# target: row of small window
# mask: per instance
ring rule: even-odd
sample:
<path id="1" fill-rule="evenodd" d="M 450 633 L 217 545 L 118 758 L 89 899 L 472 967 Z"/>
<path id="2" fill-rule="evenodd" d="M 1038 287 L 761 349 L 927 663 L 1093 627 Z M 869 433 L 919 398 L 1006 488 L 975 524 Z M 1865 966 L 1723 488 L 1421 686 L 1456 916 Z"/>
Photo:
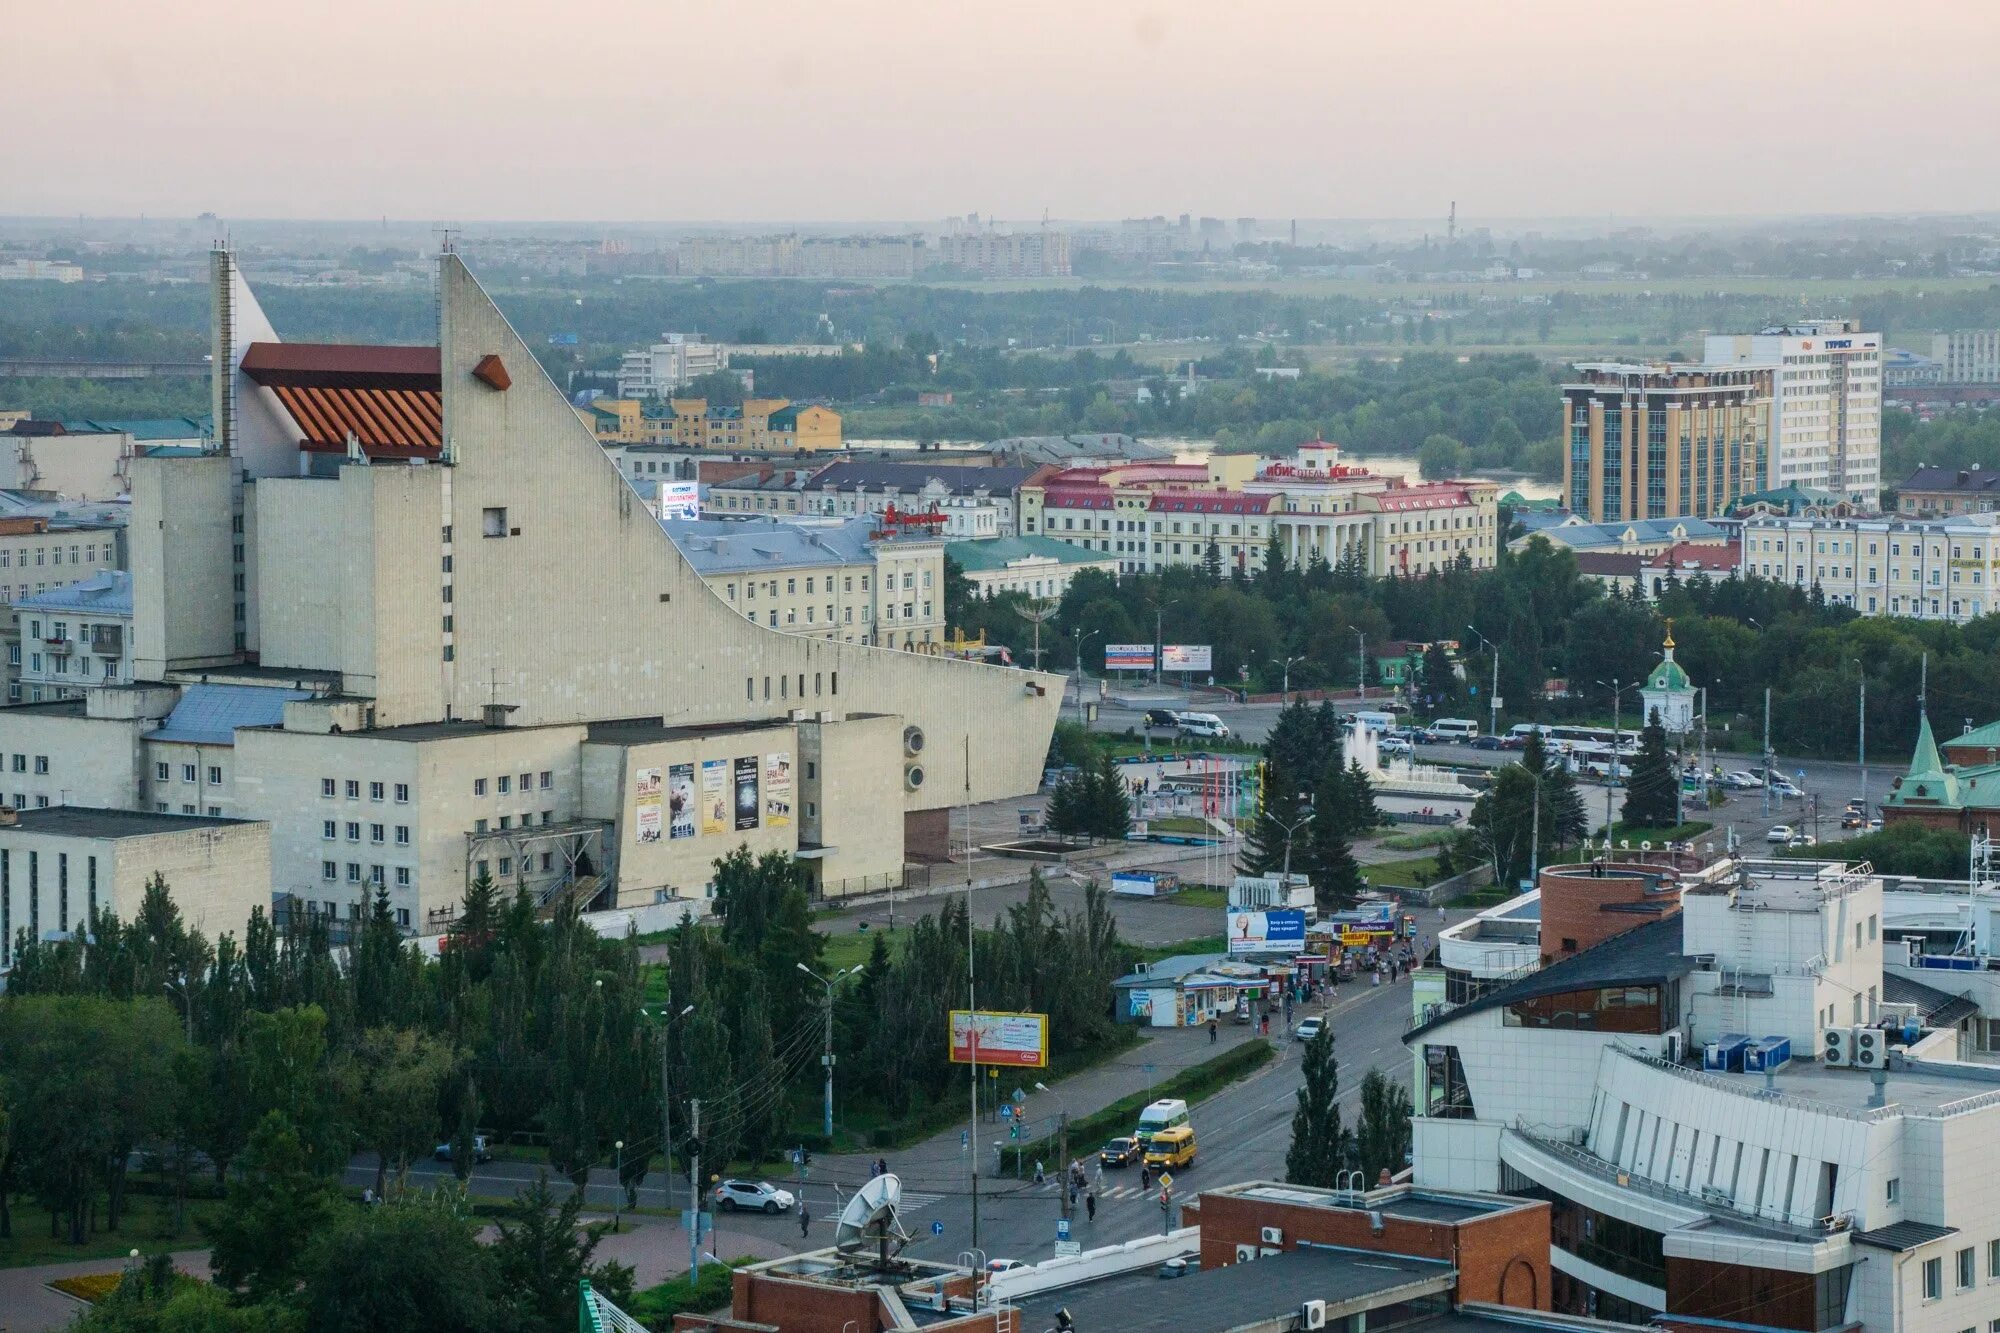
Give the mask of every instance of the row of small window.
<path id="1" fill-rule="evenodd" d="M 330 919 L 338 919 L 339 915 L 338 906 L 333 900 L 327 900 L 322 903 L 311 900 L 305 900 L 305 908 L 308 916 L 324 916 Z M 395 908 L 394 918 L 397 925 L 406 928 L 410 926 L 410 912 L 408 908 Z M 357 921 L 363 916 L 362 904 L 358 901 L 349 903 L 348 919 Z"/>
<path id="2" fill-rule="evenodd" d="M 363 866 L 359 863 L 348 862 L 345 866 L 345 881 L 351 884 L 367 883 L 378 887 L 387 884 L 387 871 L 383 865 L 377 864 L 369 866 L 364 880 Z M 322 860 L 322 881 L 327 882 L 338 882 L 341 877 L 341 864 L 331 860 Z M 408 888 L 412 881 L 412 873 L 409 867 L 395 867 L 394 872 L 394 883 L 399 888 Z"/>
<path id="3" fill-rule="evenodd" d="M 1977 1284 L 1976 1250 L 1972 1247 L 1958 1248 L 1954 1256 L 1955 1291 L 1962 1292 L 1970 1290 Z M 1925 1260 L 1922 1267 L 1922 1298 L 1928 1302 L 1943 1298 L 1942 1256 Z M 1989 1240 L 1986 1245 L 1986 1267 L 1988 1282 L 2000 1280 L 2000 1240 Z M 1888 1183 L 1888 1197 L 1892 1203 L 1896 1198 L 1899 1181 L 1892 1179 Z M 2000 1333 L 2000 1318 L 1989 1322 L 1990 1333 Z M 1964 1333 L 1977 1333 L 1974 1329 Z"/>
<path id="4" fill-rule="evenodd" d="M 50 547 L 36 546 L 33 552 L 33 565 L 40 566 L 46 564 L 59 565 L 64 564 L 64 550 L 68 551 L 68 560 L 70 564 L 96 563 L 98 559 L 98 547 L 94 544 L 82 545 L 71 545 L 66 548 L 59 545 Z M 0 549 L 0 568 L 10 567 L 13 552 L 8 549 Z M 20 566 L 24 568 L 30 564 L 28 549 L 22 548 Z M 111 546 L 107 542 L 104 554 L 108 560 L 111 555 Z"/>
<path id="5" fill-rule="evenodd" d="M 743 584 L 745 600 L 756 600 L 760 585 L 757 581 L 747 581 Z M 804 579 L 806 595 L 815 595 L 820 578 L 809 576 Z M 777 580 L 773 579 L 762 582 L 766 597 L 778 596 Z M 788 577 L 785 581 L 785 595 L 796 595 L 798 581 L 797 577 Z M 725 585 L 727 600 L 736 601 L 737 584 L 732 581 Z M 904 589 L 912 589 L 916 586 L 913 574 L 907 572 L 902 575 Z M 855 592 L 855 576 L 849 575 L 844 578 L 844 592 Z M 921 584 L 926 588 L 932 587 L 932 571 L 924 570 Z M 834 578 L 829 575 L 824 577 L 825 592 L 834 592 Z M 860 575 L 860 591 L 869 592 L 869 575 Z M 887 588 L 894 588 L 896 578 L 892 573 L 888 578 Z"/>
<path id="6" fill-rule="evenodd" d="M 782 674 L 777 677 L 778 685 L 778 696 L 781 700 L 791 697 L 791 677 Z M 757 701 L 757 677 L 746 676 L 746 701 Z M 765 702 L 772 699 L 772 677 L 767 675 L 762 678 L 762 697 Z M 828 693 L 838 696 L 838 672 L 827 673 Z M 806 696 L 806 678 L 804 672 L 797 675 L 797 697 L 803 700 Z M 813 694 L 818 697 L 822 692 L 822 673 L 814 672 L 812 679 Z M 928 630 L 924 639 L 929 642 Z"/>
<path id="7" fill-rule="evenodd" d="M 69 585 L 65 580 L 56 580 L 52 582 L 36 582 L 31 586 L 27 581 L 19 585 L 7 584 L 0 584 L 0 599 L 11 604 L 18 599 L 23 600 L 52 589 L 59 589 Z"/>
<path id="8" fill-rule="evenodd" d="M 341 827 L 341 821 L 329 819 L 322 821 L 322 836 L 324 840 L 337 840 Z M 370 843 L 381 844 L 385 842 L 388 827 L 381 823 L 373 823 L 368 826 Z M 346 839 L 351 842 L 360 842 L 362 835 L 362 823 L 348 820 L 345 824 Z M 410 841 L 410 830 L 408 825 L 397 825 L 394 829 L 396 845 L 408 845 Z"/>
<path id="9" fill-rule="evenodd" d="M 518 775 L 518 790 L 524 793 L 531 789 L 531 782 L 543 791 L 552 790 L 553 780 L 552 770 L 544 770 L 535 775 L 524 771 Z M 515 775 L 503 774 L 493 780 L 493 785 L 499 795 L 505 795 L 514 791 Z M 478 798 L 487 795 L 489 788 L 488 779 L 482 777 L 473 779 L 473 795 Z"/>
<path id="10" fill-rule="evenodd" d="M 92 675 L 92 660 L 87 654 L 67 659 L 74 674 L 88 676 Z M 107 680 L 115 679 L 117 674 L 118 658 L 103 658 L 101 677 Z M 43 653 L 30 653 L 29 671 L 43 673 Z M 63 659 L 58 657 L 49 674 L 64 674 Z"/>
<path id="11" fill-rule="evenodd" d="M 834 606 L 828 605 L 825 609 L 825 623 L 829 625 L 840 623 L 854 624 L 854 610 L 852 606 L 844 608 L 844 621 L 836 621 Z M 787 608 L 784 623 L 789 625 L 798 623 L 797 608 Z M 805 624 L 816 624 L 816 609 L 808 605 L 805 609 Z M 779 627 L 779 612 L 773 608 L 768 614 L 769 627 Z M 749 622 L 756 623 L 757 613 L 756 609 L 746 609 L 745 614 Z M 863 624 L 867 623 L 870 617 L 870 608 L 865 605 L 862 609 Z M 890 613 L 886 618 L 894 619 L 892 605 L 885 609 Z M 926 601 L 925 606 L 928 616 L 930 603 Z"/>
<path id="12" fill-rule="evenodd" d="M 156 782 L 171 782 L 173 767 L 169 762 L 156 762 L 155 771 Z M 190 763 L 180 764 L 180 780 L 185 783 L 194 783 L 197 779 L 197 765 Z M 222 770 L 219 765 L 209 765 L 206 771 L 206 780 L 209 785 L 219 785 L 223 782 Z"/>
<path id="13" fill-rule="evenodd" d="M 195 815 L 204 813 L 195 803 L 181 803 L 179 811 L 181 815 Z M 154 808 L 157 813 L 172 813 L 170 803 L 165 801 L 156 801 Z M 220 817 L 222 813 L 221 807 L 217 805 L 208 805 L 205 812 L 208 817 Z"/>
<path id="14" fill-rule="evenodd" d="M 497 859 L 498 876 L 503 880 L 516 874 L 516 859 L 512 856 L 502 856 Z M 475 862 L 475 878 L 490 878 L 494 866 L 487 860 L 482 859 Z M 518 865 L 522 875 L 535 873 L 536 860 L 532 854 L 520 858 Z M 539 865 L 541 873 L 553 873 L 553 855 L 547 852 L 540 854 Z"/>
<path id="15" fill-rule="evenodd" d="M 516 827 L 516 815 L 500 815 L 497 826 L 502 832 Z M 536 822 L 534 813 L 525 811 L 518 816 L 518 826 L 523 829 L 532 827 Z M 474 833 L 484 834 L 490 831 L 489 818 L 481 817 L 474 820 Z M 553 823 L 553 810 L 542 810 L 540 814 L 540 825 L 547 826 Z"/>
<path id="16" fill-rule="evenodd" d="M 321 794 L 323 798 L 333 799 L 344 791 L 346 799 L 357 800 L 361 798 L 362 783 L 357 780 L 345 780 L 344 785 L 332 778 L 321 778 Z M 369 800 L 379 802 L 384 801 L 386 788 L 384 782 L 372 781 L 367 784 Z M 399 804 L 408 804 L 410 797 L 409 784 L 397 783 L 394 787 L 394 801 Z"/>
<path id="17" fill-rule="evenodd" d="M 15 753 L 10 756 L 9 769 L 15 773 L 24 773 L 29 771 L 29 754 Z M 48 756 L 44 755 L 32 755 L 33 766 L 32 771 L 36 774 L 47 775 L 50 770 Z"/>

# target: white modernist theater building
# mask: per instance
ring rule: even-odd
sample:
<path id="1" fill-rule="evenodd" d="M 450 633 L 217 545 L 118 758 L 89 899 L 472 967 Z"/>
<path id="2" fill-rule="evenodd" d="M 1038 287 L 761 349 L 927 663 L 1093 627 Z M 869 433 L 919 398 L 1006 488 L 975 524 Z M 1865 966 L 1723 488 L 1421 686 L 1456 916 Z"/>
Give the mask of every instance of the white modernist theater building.
<path id="1" fill-rule="evenodd" d="M 1825 1330 L 1853 1327 L 1913 1333 L 1990 1333 L 2000 1316 L 2000 1068 L 1972 1037 L 1976 1003 L 1953 989 L 1884 970 L 1884 887 L 1865 865 L 1753 860 L 1660 891 L 1682 906 L 1571 955 L 1542 941 L 1549 963 L 1433 1004 L 1406 1040 L 1416 1057 L 1415 1177 L 1418 1185 L 1496 1190 L 1551 1200 L 1555 1308 L 1605 1318 Z M 1544 907 L 1553 876 L 1583 880 L 1594 868 L 1579 864 L 1544 872 Z"/>
<path id="2" fill-rule="evenodd" d="M 269 823 L 272 892 L 346 918 L 380 886 L 412 932 L 443 929 L 473 878 L 614 906 L 703 897 L 715 859 L 738 846 L 798 854 L 830 896 L 898 883 L 906 860 L 943 851 L 951 806 L 1034 790 L 1059 701 L 1053 676 L 777 632 L 726 606 L 683 557 L 455 254 L 439 256 L 435 345 L 370 347 L 282 342 L 228 255 L 213 256 L 215 434 L 204 455 L 133 460 L 131 669 L 82 699 L 0 709 L 0 794 L 15 807 L 69 806 Z M 51 901 L 31 904 L 42 934 L 71 927 Z M 9 901 L 10 920 L 28 922 L 31 903 Z"/>

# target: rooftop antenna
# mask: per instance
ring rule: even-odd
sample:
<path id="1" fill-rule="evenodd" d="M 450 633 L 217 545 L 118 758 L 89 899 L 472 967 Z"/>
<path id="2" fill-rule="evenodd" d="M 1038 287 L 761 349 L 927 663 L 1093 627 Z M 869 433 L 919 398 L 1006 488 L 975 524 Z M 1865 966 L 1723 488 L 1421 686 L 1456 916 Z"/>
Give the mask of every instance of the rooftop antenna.
<path id="1" fill-rule="evenodd" d="M 440 253 L 446 254 L 455 253 L 456 243 L 462 229 L 453 224 L 441 223 L 432 227 L 433 235 L 439 237 Z"/>
<path id="2" fill-rule="evenodd" d="M 1455 242 L 1456 220 L 1456 203 L 1454 199 L 1450 204 L 1447 226 L 1447 241 L 1448 245 Z"/>

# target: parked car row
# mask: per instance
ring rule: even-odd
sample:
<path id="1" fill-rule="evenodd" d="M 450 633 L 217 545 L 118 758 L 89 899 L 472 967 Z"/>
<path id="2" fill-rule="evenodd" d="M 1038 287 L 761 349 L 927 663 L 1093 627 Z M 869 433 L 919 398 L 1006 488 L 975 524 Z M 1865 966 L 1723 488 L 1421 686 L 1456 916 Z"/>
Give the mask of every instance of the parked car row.
<path id="1" fill-rule="evenodd" d="M 1208 739 L 1226 739 L 1232 734 L 1228 726 L 1218 717 L 1211 713 L 1181 711 L 1165 708 L 1149 708 L 1144 715 L 1144 724 L 1149 730 L 1157 728 L 1172 729 L 1183 737 Z"/>

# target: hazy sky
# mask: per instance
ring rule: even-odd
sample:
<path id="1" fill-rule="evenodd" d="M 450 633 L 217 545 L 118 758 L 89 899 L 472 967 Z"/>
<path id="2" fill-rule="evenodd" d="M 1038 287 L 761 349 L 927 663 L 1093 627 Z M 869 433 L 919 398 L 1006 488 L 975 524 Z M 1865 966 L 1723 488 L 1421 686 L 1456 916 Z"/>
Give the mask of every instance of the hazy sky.
<path id="1" fill-rule="evenodd" d="M 342 0 L 66 0 L 16 3 L 0 23 L 9 86 L 0 120 L 0 212 L 438 219 L 927 219 L 971 211 L 1008 218 L 1197 212 L 1232 217 L 1431 217 L 1458 199 L 1461 217 L 1968 210 L 2000 208 L 2000 137 L 1991 103 L 2000 3 L 1944 0 L 1916 7 L 1871 0 L 1680 0 L 1663 6 L 1544 0 L 603 0 Z"/>

